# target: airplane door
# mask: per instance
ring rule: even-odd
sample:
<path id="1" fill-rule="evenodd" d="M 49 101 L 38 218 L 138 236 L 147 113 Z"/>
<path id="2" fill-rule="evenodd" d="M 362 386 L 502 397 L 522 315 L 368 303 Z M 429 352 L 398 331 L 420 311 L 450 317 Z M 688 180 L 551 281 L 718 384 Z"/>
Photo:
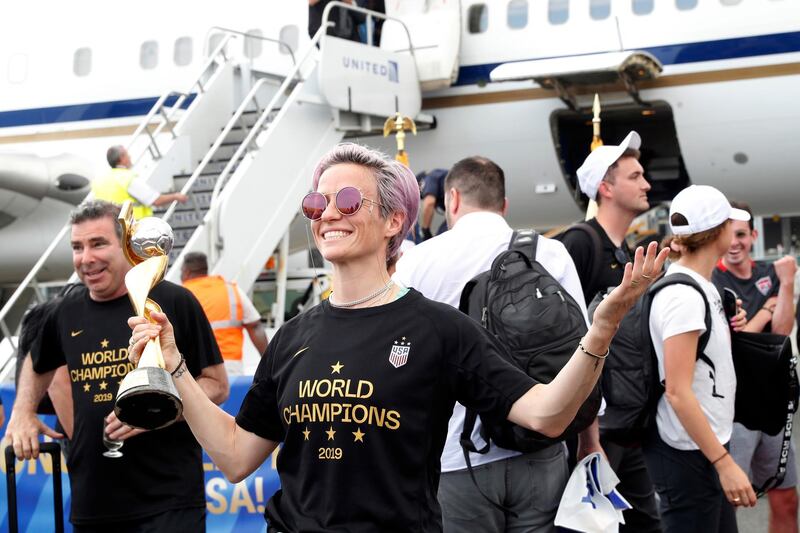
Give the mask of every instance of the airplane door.
<path id="1" fill-rule="evenodd" d="M 641 162 L 652 190 L 648 193 L 651 206 L 671 200 L 676 194 L 691 183 L 683 159 L 671 106 L 666 101 L 656 101 L 647 106 L 635 104 L 604 107 L 602 113 L 602 139 L 607 144 L 617 144 L 632 130 L 636 130 L 642 137 Z M 576 172 L 590 151 L 593 130 L 586 125 L 591 123 L 592 115 L 590 110 L 578 111 L 564 109 L 555 111 L 551 116 L 551 126 L 554 142 L 566 184 L 579 206 L 585 210 L 588 199 L 578 189 Z"/>

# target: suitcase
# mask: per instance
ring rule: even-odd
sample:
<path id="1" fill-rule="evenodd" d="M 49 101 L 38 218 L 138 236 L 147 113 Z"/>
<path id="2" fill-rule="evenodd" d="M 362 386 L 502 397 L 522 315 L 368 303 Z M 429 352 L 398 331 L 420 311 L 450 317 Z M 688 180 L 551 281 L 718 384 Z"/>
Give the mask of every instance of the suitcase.
<path id="1" fill-rule="evenodd" d="M 42 442 L 40 446 L 40 453 L 50 454 L 52 462 L 53 492 L 54 498 L 55 532 L 64 533 L 63 501 L 61 481 L 61 456 L 60 445 L 55 442 Z M 18 533 L 18 516 L 16 492 L 16 467 L 14 450 L 12 446 L 8 446 L 5 451 L 7 492 L 8 502 L 8 513 L 9 533 Z"/>

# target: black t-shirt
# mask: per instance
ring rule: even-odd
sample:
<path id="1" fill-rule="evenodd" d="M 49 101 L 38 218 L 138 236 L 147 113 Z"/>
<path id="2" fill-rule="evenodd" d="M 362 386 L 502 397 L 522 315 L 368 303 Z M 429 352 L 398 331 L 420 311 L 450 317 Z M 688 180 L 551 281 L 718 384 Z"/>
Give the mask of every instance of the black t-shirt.
<path id="1" fill-rule="evenodd" d="M 602 244 L 602 251 L 599 256 L 591 238 L 584 231 L 571 231 L 565 234 L 561 240 L 572 258 L 581 282 L 586 303 L 588 305 L 599 291 L 605 292 L 609 287 L 616 287 L 621 283 L 624 273 L 624 262 L 622 263 L 615 257 L 615 253 L 618 248 L 611 240 L 596 218 L 592 218 L 586 223 L 596 230 Z M 602 265 L 596 280 L 592 280 L 594 265 L 598 257 Z M 620 248 L 630 261 L 632 259 L 632 254 L 624 240 Z"/>
<path id="2" fill-rule="evenodd" d="M 271 341 L 236 420 L 240 427 L 267 439 L 284 443 L 276 462 L 282 487 L 269 502 L 264 516 L 278 530 L 311 532 L 336 531 L 428 532 L 442 530 L 437 494 L 441 456 L 455 400 L 489 417 L 506 417 L 513 403 L 534 385 L 530 378 L 498 355 L 499 348 L 479 325 L 450 306 L 427 300 L 413 289 L 403 297 L 382 307 L 346 310 L 331 307 L 327 301 L 285 324 Z"/>
<path id="3" fill-rule="evenodd" d="M 752 274 L 750 278 L 743 279 L 736 276 L 726 268 L 720 260 L 712 274 L 712 281 L 722 295 L 724 286 L 734 290 L 742 301 L 742 307 L 746 310 L 748 319 L 752 318 L 764 305 L 769 298 L 777 295 L 780 285 L 777 275 L 772 264 L 759 261 L 754 261 L 752 265 Z M 770 324 L 768 324 L 764 331 L 770 331 Z"/>
<path id="4" fill-rule="evenodd" d="M 112 411 L 120 381 L 134 367 L 127 359 L 127 347 L 131 332 L 126 320 L 134 313 L 127 295 L 107 302 L 94 302 L 85 287 L 77 287 L 69 293 L 45 323 L 41 337 L 32 347 L 32 361 L 35 372 L 44 373 L 67 363 L 71 382 L 74 407 L 74 430 L 68 464 L 71 487 L 71 521 L 77 525 L 137 519 L 173 509 L 205 506 L 204 479 L 201 448 L 185 422 L 178 422 L 166 428 L 144 433 L 125 441 L 121 458 L 108 458 L 101 456 L 105 449 L 102 442 L 103 418 Z M 174 326 L 177 344 L 191 373 L 196 376 L 207 366 L 223 363 L 211 329 L 200 305 L 189 291 L 164 280 L 151 291 L 150 297 L 160 305 Z"/>

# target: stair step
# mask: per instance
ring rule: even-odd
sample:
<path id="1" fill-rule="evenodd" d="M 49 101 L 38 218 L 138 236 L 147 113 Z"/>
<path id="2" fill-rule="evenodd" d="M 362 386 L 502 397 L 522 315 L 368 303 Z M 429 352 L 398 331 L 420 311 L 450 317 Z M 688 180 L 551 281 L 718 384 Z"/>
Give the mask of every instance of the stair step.
<path id="1" fill-rule="evenodd" d="M 195 228 L 202 223 L 204 217 L 207 210 L 200 210 L 199 212 L 192 210 L 188 211 L 175 211 L 168 222 L 173 229 Z"/>
<path id="2" fill-rule="evenodd" d="M 191 193 L 213 191 L 218 174 L 213 174 L 203 175 L 201 174 L 194 182 L 190 190 Z M 175 176 L 173 180 L 176 190 L 182 190 L 190 178 L 190 176 L 182 175 L 180 176 Z"/>

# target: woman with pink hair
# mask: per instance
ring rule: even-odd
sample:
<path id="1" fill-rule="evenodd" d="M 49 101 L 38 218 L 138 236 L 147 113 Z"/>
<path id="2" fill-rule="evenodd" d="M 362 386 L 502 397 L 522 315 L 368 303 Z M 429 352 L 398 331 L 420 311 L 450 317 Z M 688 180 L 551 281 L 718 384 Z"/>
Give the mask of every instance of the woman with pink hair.
<path id="1" fill-rule="evenodd" d="M 637 250 L 634 263 L 626 265 L 624 281 L 600 304 L 591 327 L 568 364 L 550 384 L 538 384 L 506 360 L 490 335 L 475 322 L 451 307 L 428 300 L 412 288 L 395 286 L 387 271 L 418 211 L 419 189 L 410 169 L 378 152 L 353 144 L 340 144 L 322 158 L 313 176 L 313 191 L 306 195 L 301 205 L 320 253 L 333 265 L 333 292 L 328 300 L 287 322 L 271 340 L 237 416 L 231 417 L 207 400 L 186 369 L 172 337 L 172 329 L 165 315 L 155 314 L 156 325 L 132 317 L 131 359 L 136 363 L 148 338 L 160 337 L 167 366 L 184 401 L 184 416 L 203 447 L 230 481 L 240 481 L 251 473 L 283 442 L 277 465 L 282 487 L 270 500 L 264 513 L 271 531 L 442 531 L 437 492 L 441 454 L 455 400 L 487 417 L 502 418 L 552 437 L 562 433 L 598 379 L 611 339 L 623 315 L 648 286 L 666 258 L 653 247 Z"/>

